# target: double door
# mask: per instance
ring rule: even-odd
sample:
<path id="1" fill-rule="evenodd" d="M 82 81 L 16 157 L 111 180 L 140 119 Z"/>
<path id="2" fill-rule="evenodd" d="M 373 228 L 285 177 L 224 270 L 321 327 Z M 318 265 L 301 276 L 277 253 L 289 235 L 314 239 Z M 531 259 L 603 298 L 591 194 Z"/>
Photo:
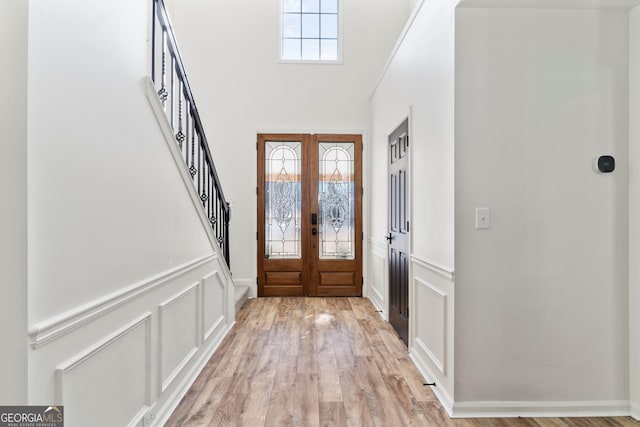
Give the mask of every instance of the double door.
<path id="1" fill-rule="evenodd" d="M 258 296 L 360 296 L 362 292 L 362 189 L 361 166 L 362 141 L 359 135 L 259 134 L 257 144 L 258 162 L 258 233 L 257 238 Z"/>

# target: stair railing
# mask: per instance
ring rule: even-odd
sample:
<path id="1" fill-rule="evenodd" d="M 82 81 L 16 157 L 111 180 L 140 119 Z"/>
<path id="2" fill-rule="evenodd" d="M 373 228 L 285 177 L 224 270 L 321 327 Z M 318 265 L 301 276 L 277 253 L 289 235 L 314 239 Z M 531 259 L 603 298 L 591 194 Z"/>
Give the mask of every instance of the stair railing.
<path id="1" fill-rule="evenodd" d="M 163 0 L 152 0 L 153 4 L 151 76 L 180 150 L 215 236 L 228 265 L 230 265 L 229 248 L 229 234 L 230 206 L 224 196 L 209 147 L 179 51 L 174 33 Z"/>

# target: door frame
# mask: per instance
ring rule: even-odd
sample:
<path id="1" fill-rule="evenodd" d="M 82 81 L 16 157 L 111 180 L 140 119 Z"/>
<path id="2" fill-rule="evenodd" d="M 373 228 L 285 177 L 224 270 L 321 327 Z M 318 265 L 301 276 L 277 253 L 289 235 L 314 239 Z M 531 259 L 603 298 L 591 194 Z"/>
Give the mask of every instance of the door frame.
<path id="1" fill-rule="evenodd" d="M 368 211 L 364 196 L 364 184 L 367 180 L 364 145 L 365 133 L 356 131 L 350 132 L 329 131 L 325 132 L 298 132 L 259 130 L 256 135 L 257 162 L 264 162 L 265 142 L 269 140 L 298 141 L 305 147 L 326 142 L 354 142 L 354 166 L 355 180 L 354 191 L 358 196 L 355 200 L 356 223 L 354 232 L 355 256 L 353 260 L 340 260 L 320 259 L 317 253 L 318 237 L 303 237 L 301 266 L 302 270 L 302 288 L 303 296 L 322 295 L 332 296 L 338 290 L 330 288 L 339 284 L 339 282 L 329 281 L 329 287 L 319 291 L 321 277 L 319 273 L 334 262 L 350 262 L 355 265 L 355 291 L 343 294 L 346 296 L 364 296 L 365 289 L 364 280 L 366 265 L 364 246 L 365 227 L 367 222 L 365 215 Z M 260 285 L 264 285 L 263 278 L 258 277 L 264 272 L 265 210 L 265 175 L 258 173 L 256 193 L 256 255 L 256 297 L 260 294 Z M 320 173 L 318 169 L 318 150 L 309 149 L 301 165 L 302 170 L 308 170 L 312 177 L 302 184 L 302 218 L 309 217 L 312 212 L 318 212 L 318 199 L 314 198 L 318 191 L 318 183 L 313 176 Z M 313 227 L 308 219 L 303 219 L 301 226 L 301 236 L 310 236 Z M 337 265 L 335 271 L 338 275 L 351 270 L 343 265 Z M 256 170 L 260 172 L 263 167 L 258 164 Z M 303 154 L 308 148 L 302 148 Z M 329 275 L 334 274 L 328 270 Z"/>
<path id="2" fill-rule="evenodd" d="M 408 285 L 409 297 L 408 341 L 407 345 L 409 353 L 414 345 L 415 338 L 413 331 L 416 330 L 415 320 L 417 311 L 415 304 L 416 299 L 414 294 L 413 277 L 413 239 L 412 239 L 414 227 L 412 203 L 412 182 L 413 180 L 412 169 L 413 160 L 412 149 L 414 143 L 413 139 L 412 118 L 412 107 L 409 107 L 408 112 L 404 113 L 399 120 L 395 121 L 393 126 L 386 134 L 385 142 L 386 158 L 386 183 L 387 187 L 386 206 L 387 219 L 386 224 L 387 229 L 385 234 L 388 236 L 390 219 L 389 216 L 389 202 L 391 190 L 389 177 L 390 173 L 390 166 L 391 154 L 389 148 L 389 137 L 405 120 L 409 120 L 407 125 L 409 140 L 407 151 L 407 215 L 410 226 L 407 234 L 408 244 Z M 386 302 L 385 313 L 386 321 L 390 320 L 391 305 L 389 289 L 390 289 L 389 270 L 388 246 L 385 241 L 386 248 L 385 279 L 386 286 L 384 291 Z"/>

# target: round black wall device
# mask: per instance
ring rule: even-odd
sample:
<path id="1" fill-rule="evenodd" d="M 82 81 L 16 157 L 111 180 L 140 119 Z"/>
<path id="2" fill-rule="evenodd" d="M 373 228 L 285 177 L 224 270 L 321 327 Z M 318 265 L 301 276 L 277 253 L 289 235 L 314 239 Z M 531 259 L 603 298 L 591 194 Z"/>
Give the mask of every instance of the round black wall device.
<path id="1" fill-rule="evenodd" d="M 600 156 L 597 161 L 597 168 L 599 172 L 604 173 L 610 173 L 614 171 L 615 167 L 615 160 L 613 156 L 607 155 L 603 155 L 605 156 Z"/>

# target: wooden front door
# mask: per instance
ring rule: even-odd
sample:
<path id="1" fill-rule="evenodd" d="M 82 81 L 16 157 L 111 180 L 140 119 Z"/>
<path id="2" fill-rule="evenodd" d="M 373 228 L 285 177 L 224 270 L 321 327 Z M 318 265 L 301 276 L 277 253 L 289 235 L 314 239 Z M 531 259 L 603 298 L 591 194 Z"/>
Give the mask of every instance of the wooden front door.
<path id="1" fill-rule="evenodd" d="M 360 296 L 362 292 L 362 220 L 361 216 L 362 192 L 361 164 L 362 142 L 360 135 L 260 134 L 258 138 L 258 200 L 257 223 L 258 296 Z"/>
<path id="2" fill-rule="evenodd" d="M 389 233 L 387 237 L 389 245 L 388 255 L 389 259 L 389 321 L 406 345 L 408 342 L 409 294 L 408 290 L 409 272 L 409 232 L 408 199 L 408 178 L 407 174 L 409 149 L 408 120 L 406 120 L 389 136 Z"/>

